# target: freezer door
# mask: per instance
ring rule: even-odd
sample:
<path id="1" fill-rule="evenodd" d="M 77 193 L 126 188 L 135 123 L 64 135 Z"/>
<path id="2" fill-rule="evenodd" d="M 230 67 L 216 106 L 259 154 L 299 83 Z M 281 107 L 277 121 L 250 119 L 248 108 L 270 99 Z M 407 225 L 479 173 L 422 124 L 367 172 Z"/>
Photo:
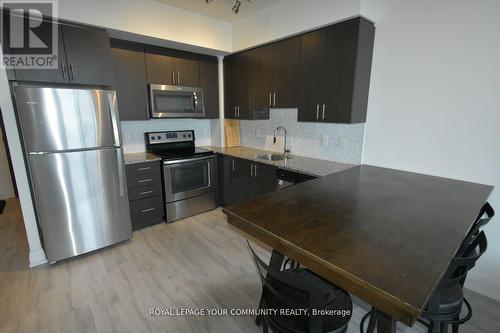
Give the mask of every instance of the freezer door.
<path id="1" fill-rule="evenodd" d="M 119 121 L 116 106 L 116 99 L 114 91 L 80 89 L 48 88 L 28 86 L 15 86 L 15 92 L 17 107 L 26 149 L 30 152 L 49 152 L 69 150 L 73 150 L 119 146 Z"/>
<path id="2" fill-rule="evenodd" d="M 44 246 L 49 261 L 53 262 L 98 249 L 130 238 L 132 231 L 123 161 L 123 152 L 119 149 L 103 149 L 78 152 L 35 154 L 28 155 L 38 218 L 41 226 Z"/>

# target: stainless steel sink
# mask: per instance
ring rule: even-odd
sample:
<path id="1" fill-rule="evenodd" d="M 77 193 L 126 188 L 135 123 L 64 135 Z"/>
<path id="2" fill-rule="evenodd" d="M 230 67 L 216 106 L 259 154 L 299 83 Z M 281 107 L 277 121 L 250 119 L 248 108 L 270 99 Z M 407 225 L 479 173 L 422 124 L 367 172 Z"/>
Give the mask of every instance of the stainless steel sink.
<path id="1" fill-rule="evenodd" d="M 285 157 L 283 154 L 265 153 L 263 154 L 261 154 L 257 155 L 257 158 L 265 160 L 274 161 L 278 161 L 282 160 L 286 158 L 287 159 L 292 158 L 289 155 Z"/>

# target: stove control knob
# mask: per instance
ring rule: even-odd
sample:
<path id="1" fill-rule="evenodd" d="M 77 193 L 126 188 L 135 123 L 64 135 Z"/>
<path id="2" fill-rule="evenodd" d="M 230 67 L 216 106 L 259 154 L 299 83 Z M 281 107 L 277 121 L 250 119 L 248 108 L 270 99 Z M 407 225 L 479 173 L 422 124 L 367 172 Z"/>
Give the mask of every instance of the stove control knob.
<path id="1" fill-rule="evenodd" d="M 157 139 L 160 140 L 161 140 L 161 136 L 158 136 Z"/>

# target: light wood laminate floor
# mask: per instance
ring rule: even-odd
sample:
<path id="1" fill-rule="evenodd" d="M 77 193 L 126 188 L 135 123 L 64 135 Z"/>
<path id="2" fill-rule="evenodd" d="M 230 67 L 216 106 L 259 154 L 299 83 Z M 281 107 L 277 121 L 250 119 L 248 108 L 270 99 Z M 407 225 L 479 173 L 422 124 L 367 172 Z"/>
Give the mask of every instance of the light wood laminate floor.
<path id="1" fill-rule="evenodd" d="M 262 332 L 255 326 L 253 317 L 239 316 L 180 316 L 150 317 L 150 308 L 253 308 L 257 306 L 261 286 L 246 248 L 245 238 L 227 225 L 225 217 L 221 210 L 216 210 L 171 224 L 161 224 L 135 232 L 132 240 L 105 250 L 73 260 L 28 270 L 28 249 L 18 200 L 12 199 L 7 202 L 6 211 L 0 217 L 0 332 L 233 332 Z M 461 328 L 461 332 L 500 332 L 498 320 L 500 304 L 476 293 L 468 292 L 468 297 L 473 305 L 475 312 L 472 321 Z M 348 332 L 359 332 L 359 320 L 366 311 L 357 305 Z M 425 332 L 419 327 L 409 328 L 397 326 L 400 332 Z M 262 256 L 269 256 L 267 250 L 260 250 Z"/>

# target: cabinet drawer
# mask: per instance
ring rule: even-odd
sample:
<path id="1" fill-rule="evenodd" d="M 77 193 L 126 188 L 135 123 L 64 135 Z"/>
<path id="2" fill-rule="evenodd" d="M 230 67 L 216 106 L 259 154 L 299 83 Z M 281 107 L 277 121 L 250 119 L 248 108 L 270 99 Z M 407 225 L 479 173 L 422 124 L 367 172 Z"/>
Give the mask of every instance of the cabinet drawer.
<path id="1" fill-rule="evenodd" d="M 162 196 L 162 189 L 161 184 L 155 184 L 157 185 L 143 187 L 132 189 L 129 190 L 129 200 L 132 201 L 138 200 L 151 197 L 158 196 Z"/>
<path id="2" fill-rule="evenodd" d="M 153 162 L 149 162 L 139 163 L 129 164 L 125 166 L 126 170 L 126 174 L 128 178 L 129 177 L 146 174 L 155 173 L 159 173 L 160 171 L 160 161 L 151 161 Z"/>
<path id="3" fill-rule="evenodd" d="M 127 180 L 128 189 L 134 189 L 139 187 L 143 187 L 157 184 L 161 184 L 161 176 L 159 172 L 154 173 L 146 174 L 145 174 L 128 177 Z"/>
<path id="4" fill-rule="evenodd" d="M 163 219 L 164 214 L 163 211 L 163 196 L 158 196 L 145 199 L 130 202 L 130 208 L 132 224 L 133 231 L 143 227 L 157 223 L 160 223 Z"/>

